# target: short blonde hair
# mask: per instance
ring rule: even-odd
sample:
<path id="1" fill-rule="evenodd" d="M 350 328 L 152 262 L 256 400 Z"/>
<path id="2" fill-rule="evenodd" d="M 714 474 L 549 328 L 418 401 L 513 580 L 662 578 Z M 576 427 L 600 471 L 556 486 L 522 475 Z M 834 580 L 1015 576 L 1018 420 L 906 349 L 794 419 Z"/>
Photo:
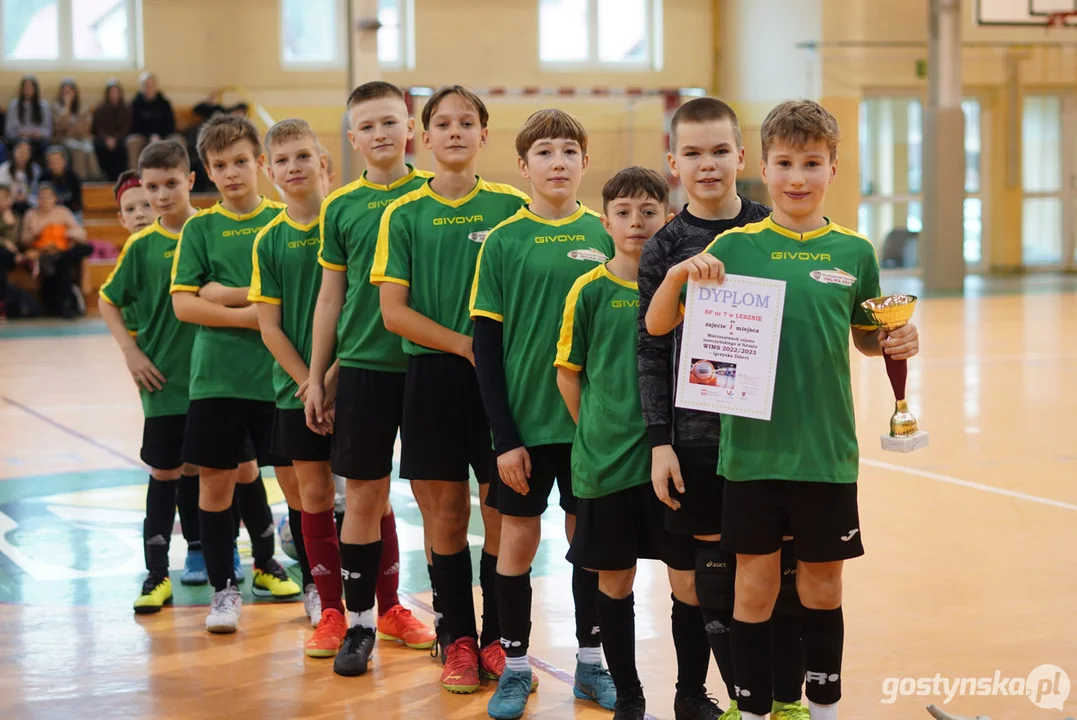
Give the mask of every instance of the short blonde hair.
<path id="1" fill-rule="evenodd" d="M 274 145 L 303 138 L 310 138 L 320 147 L 316 135 L 306 120 L 295 118 L 289 118 L 276 123 L 267 132 L 265 139 L 265 148 L 271 152 Z"/>
<path id="2" fill-rule="evenodd" d="M 198 155 L 204 165 L 209 166 L 208 153 L 221 153 L 234 145 L 243 141 L 247 141 L 252 145 L 255 157 L 262 155 L 262 147 L 258 131 L 249 118 L 227 114 L 219 114 L 210 118 L 201 128 L 199 132 L 196 146 Z"/>
<path id="3" fill-rule="evenodd" d="M 800 149 L 811 142 L 823 142 L 827 145 L 831 162 L 837 157 L 837 151 L 840 140 L 840 129 L 835 117 L 818 103 L 810 100 L 785 101 L 772 109 L 763 122 L 761 129 L 762 157 L 766 160 L 770 147 L 776 142 L 783 142 Z"/>

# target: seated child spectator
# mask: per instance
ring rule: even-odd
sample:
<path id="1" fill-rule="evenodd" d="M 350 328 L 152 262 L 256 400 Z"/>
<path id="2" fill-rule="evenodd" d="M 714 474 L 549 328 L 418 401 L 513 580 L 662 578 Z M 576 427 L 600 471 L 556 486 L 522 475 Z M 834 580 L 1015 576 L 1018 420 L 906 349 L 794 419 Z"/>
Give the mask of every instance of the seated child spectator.
<path id="1" fill-rule="evenodd" d="M 38 188 L 38 205 L 27 212 L 23 218 L 22 245 L 28 258 L 36 260 L 41 284 L 41 294 L 46 313 L 70 319 L 86 313 L 84 294 L 76 280 L 81 274 L 81 261 L 93 252 L 87 241 L 87 234 L 70 210 L 59 203 L 56 191 L 50 183 L 41 183 Z"/>
<path id="2" fill-rule="evenodd" d="M 34 158 L 39 160 L 43 158 L 45 149 L 52 135 L 52 114 L 48 103 L 41 98 L 39 83 L 35 75 L 26 75 L 21 79 L 19 93 L 9 104 L 5 120 L 4 134 L 10 144 L 24 139 L 30 143 Z"/>
<path id="3" fill-rule="evenodd" d="M 131 131 L 132 119 L 130 106 L 126 103 L 122 86 L 118 81 L 112 80 L 106 85 L 103 101 L 94 109 L 92 125 L 95 152 L 100 168 L 109 182 L 114 182 L 127 167 L 128 158 L 124 140 Z"/>
<path id="4" fill-rule="evenodd" d="M 64 147 L 57 145 L 49 146 L 46 156 L 46 168 L 41 176 L 40 183 L 50 183 L 55 191 L 60 204 L 66 207 L 74 213 L 77 219 L 81 222 L 83 209 L 82 194 L 82 181 L 76 173 L 68 166 L 67 155 Z"/>
<path id="5" fill-rule="evenodd" d="M 93 136 L 91 130 L 92 117 L 89 109 L 81 103 L 79 88 L 74 80 L 65 78 L 60 85 L 58 101 L 53 110 L 53 143 L 61 145 L 67 150 L 71 169 L 83 180 L 100 179 L 101 175 L 94 151 Z"/>
<path id="6" fill-rule="evenodd" d="M 22 216 L 29 208 L 37 194 L 38 186 L 42 173 L 41 167 L 32 160 L 32 153 L 30 141 L 24 140 L 18 140 L 14 146 L 11 159 L 0 165 L 0 184 L 8 185 L 11 189 L 13 198 L 12 208 L 17 216 Z"/>

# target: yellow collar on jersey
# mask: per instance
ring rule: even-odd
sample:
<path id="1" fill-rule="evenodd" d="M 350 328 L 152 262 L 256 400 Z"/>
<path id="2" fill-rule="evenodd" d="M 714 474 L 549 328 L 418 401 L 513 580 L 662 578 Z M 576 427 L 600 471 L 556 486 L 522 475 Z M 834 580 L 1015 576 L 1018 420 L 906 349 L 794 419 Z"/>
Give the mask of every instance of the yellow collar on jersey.
<path id="1" fill-rule="evenodd" d="M 628 281 L 624 279 L 620 278 L 609 271 L 605 263 L 600 266 L 600 274 L 615 283 L 634 291 L 638 291 L 638 283 Z"/>
<path id="2" fill-rule="evenodd" d="M 396 189 L 409 182 L 419 175 L 419 171 L 409 164 L 407 166 L 409 170 L 408 174 L 387 185 L 375 183 L 367 179 L 366 170 L 360 178 L 360 186 L 369 188 L 380 191 L 390 191 Z"/>
<path id="3" fill-rule="evenodd" d="M 587 213 L 587 208 L 581 203 L 577 201 L 577 210 L 569 216 L 556 220 L 544 218 L 534 213 L 527 204 L 518 212 L 524 217 L 538 223 L 554 227 L 558 227 L 566 225 L 580 219 L 583 215 Z"/>
<path id="4" fill-rule="evenodd" d="M 237 222 L 242 222 L 253 218 L 275 203 L 263 195 L 260 202 L 256 208 L 249 213 L 240 215 L 229 211 L 224 208 L 219 200 L 213 207 L 213 211 Z"/>
<path id="5" fill-rule="evenodd" d="M 763 222 L 764 227 L 788 238 L 801 242 L 808 241 L 822 236 L 835 230 L 837 226 L 828 218 L 823 218 L 827 221 L 823 227 L 807 233 L 797 233 L 776 223 L 770 215 Z"/>

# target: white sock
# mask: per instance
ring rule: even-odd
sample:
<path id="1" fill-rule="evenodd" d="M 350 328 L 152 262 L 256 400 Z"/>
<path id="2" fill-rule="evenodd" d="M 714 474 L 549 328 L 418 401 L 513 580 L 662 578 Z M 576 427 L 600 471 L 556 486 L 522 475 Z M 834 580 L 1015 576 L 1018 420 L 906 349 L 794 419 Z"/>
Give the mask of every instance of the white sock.
<path id="1" fill-rule="evenodd" d="M 765 720 L 765 716 L 746 712 L 744 711 L 740 711 L 741 720 Z"/>
<path id="2" fill-rule="evenodd" d="M 376 622 L 373 608 L 357 613 L 349 613 L 349 627 L 361 626 L 372 630 L 376 628 Z"/>
<path id="3" fill-rule="evenodd" d="M 530 670 L 529 659 L 529 655 L 525 655 L 518 657 L 506 656 L 506 668 L 515 672 L 526 672 Z"/>
<path id="4" fill-rule="evenodd" d="M 578 649 L 578 658 L 579 662 L 592 665 L 601 665 L 603 661 L 601 645 L 598 647 L 582 647 Z"/>
<path id="5" fill-rule="evenodd" d="M 809 701 L 808 704 L 811 720 L 838 720 L 838 703 L 827 705 L 819 705 Z"/>

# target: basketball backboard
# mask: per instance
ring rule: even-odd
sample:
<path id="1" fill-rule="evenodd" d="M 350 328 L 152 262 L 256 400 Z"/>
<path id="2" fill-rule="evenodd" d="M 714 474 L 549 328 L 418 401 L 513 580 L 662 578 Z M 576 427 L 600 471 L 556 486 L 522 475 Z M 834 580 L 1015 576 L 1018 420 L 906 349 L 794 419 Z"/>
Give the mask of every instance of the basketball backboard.
<path id="1" fill-rule="evenodd" d="M 1077 13 L 1077 0 L 975 0 L 976 21 L 978 25 L 995 26 L 1047 26 L 1053 16 L 1057 17 L 1061 13 Z M 1066 25 L 1077 26 L 1077 14 L 1064 19 Z"/>

